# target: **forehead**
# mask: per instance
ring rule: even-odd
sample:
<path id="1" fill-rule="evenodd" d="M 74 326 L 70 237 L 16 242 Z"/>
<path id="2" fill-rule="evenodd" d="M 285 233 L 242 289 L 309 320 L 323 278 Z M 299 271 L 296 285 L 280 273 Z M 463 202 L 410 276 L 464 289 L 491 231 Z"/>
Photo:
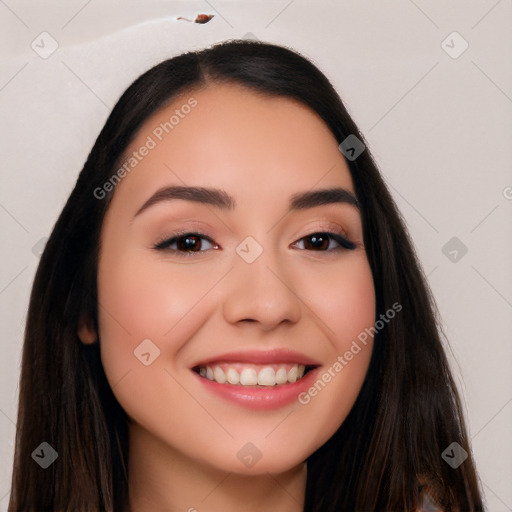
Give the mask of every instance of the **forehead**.
<path id="1" fill-rule="evenodd" d="M 269 200 L 269 194 L 286 201 L 291 193 L 316 188 L 340 187 L 353 191 L 351 176 L 334 136 L 320 117 L 305 105 L 288 98 L 263 95 L 238 85 L 218 84 L 183 94 L 146 120 L 127 150 L 120 166 L 127 163 L 128 172 L 117 187 L 113 203 L 119 194 L 129 199 L 150 194 L 160 187 L 172 184 L 223 188 L 246 202 L 261 202 L 263 194 Z"/>

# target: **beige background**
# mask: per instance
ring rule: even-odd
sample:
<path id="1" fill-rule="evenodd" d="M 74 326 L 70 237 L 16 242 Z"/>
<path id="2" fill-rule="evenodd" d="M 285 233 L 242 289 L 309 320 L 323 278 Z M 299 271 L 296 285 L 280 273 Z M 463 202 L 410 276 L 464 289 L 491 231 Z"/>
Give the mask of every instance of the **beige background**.
<path id="1" fill-rule="evenodd" d="M 0 510 L 7 510 L 12 462 L 22 337 L 30 287 L 38 261 L 38 248 L 43 245 L 109 112 L 124 89 L 143 71 L 167 57 L 229 38 L 251 37 L 290 46 L 313 59 L 333 82 L 365 136 L 407 222 L 442 315 L 452 349 L 451 359 L 468 413 L 470 433 L 489 511 L 512 511 L 512 313 L 512 251 L 511 224 L 512 202 L 512 41 L 510 0 L 463 2 L 409 0 L 372 2 L 366 1 L 155 1 L 124 2 L 91 0 L 48 2 L 6 0 L 0 3 L 1 63 L 0 73 L 1 147 L 0 229 L 3 244 L 0 277 L 1 352 L 0 373 Z M 178 15 L 193 17 L 199 13 L 216 14 L 206 26 L 175 20 Z M 461 258 L 461 243 L 469 250 Z M 442 247 L 455 236 L 454 246 Z"/>

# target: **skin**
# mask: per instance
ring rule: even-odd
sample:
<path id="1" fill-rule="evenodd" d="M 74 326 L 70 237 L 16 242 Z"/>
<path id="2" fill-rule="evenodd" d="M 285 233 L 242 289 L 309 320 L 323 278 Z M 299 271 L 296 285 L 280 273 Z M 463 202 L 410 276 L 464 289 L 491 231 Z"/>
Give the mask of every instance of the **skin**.
<path id="1" fill-rule="evenodd" d="M 358 334 L 374 324 L 375 304 L 374 285 L 364 246 L 359 209 L 349 204 L 331 204 L 287 213 L 289 198 L 296 193 L 339 186 L 354 193 L 348 167 L 331 132 L 316 114 L 303 105 L 286 98 L 269 98 L 235 85 L 222 84 L 187 93 L 146 121 L 127 153 L 141 147 L 155 128 L 192 96 L 198 105 L 118 184 L 103 224 L 98 274 L 99 312 L 99 334 L 82 324 L 79 335 L 84 343 L 100 341 L 102 362 L 114 394 L 131 419 L 129 469 L 130 499 L 133 512 L 187 510 L 209 511 L 262 510 L 300 511 L 303 507 L 306 477 L 305 459 L 330 438 L 344 420 L 357 397 L 368 368 L 372 346 L 370 341 L 306 406 L 295 402 L 274 410 L 257 411 L 241 407 L 207 391 L 190 368 L 199 361 L 228 352 L 246 350 L 293 349 L 317 360 L 325 372 L 349 347 Z M 232 211 L 181 199 L 160 202 L 135 215 L 152 194 L 161 187 L 173 185 L 212 187 L 226 191 L 237 202 Z M 205 251 L 185 256 L 153 247 L 180 230 L 203 233 L 214 241 L 216 248 L 204 242 Z M 354 250 L 306 250 L 304 243 L 292 245 L 313 233 L 340 231 L 356 246 Z M 234 249 L 250 234 L 264 250 L 253 263 L 246 263 Z M 160 356 L 146 367 L 134 356 L 134 349 L 147 337 L 160 349 Z M 249 441 L 261 452 L 261 459 L 250 468 L 241 463 L 236 453 Z"/>

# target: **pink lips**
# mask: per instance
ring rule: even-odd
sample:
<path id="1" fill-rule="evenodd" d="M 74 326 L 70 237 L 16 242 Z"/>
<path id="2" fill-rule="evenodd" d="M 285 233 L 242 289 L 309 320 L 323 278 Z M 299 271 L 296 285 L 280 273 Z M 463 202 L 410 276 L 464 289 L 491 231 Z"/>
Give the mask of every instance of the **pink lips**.
<path id="1" fill-rule="evenodd" d="M 302 364 L 306 366 L 317 366 L 321 364 L 305 355 L 295 351 L 287 349 L 277 349 L 266 351 L 248 351 L 232 352 L 220 355 L 201 361 L 193 366 L 203 366 L 217 362 L 237 362 L 259 364 L 268 364 L 289 363 Z"/>
<path id="2" fill-rule="evenodd" d="M 201 377 L 196 371 L 192 372 L 206 390 L 219 397 L 240 406 L 258 410 L 268 410 L 280 408 L 290 404 L 297 400 L 298 395 L 308 389 L 316 379 L 319 363 L 305 355 L 291 350 L 281 349 L 268 351 L 245 351 L 235 352 L 219 355 L 202 361 L 192 368 L 195 369 L 202 366 L 211 365 L 215 363 L 249 363 L 261 365 L 284 364 L 297 364 L 306 366 L 310 369 L 301 379 L 295 382 L 271 387 L 234 385 L 227 383 L 223 384 Z"/>

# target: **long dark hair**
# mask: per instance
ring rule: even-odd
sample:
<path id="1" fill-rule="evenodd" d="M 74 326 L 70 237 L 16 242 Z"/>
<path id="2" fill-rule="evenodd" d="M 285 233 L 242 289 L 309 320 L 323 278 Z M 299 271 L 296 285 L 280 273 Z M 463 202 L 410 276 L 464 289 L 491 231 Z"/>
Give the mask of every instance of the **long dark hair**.
<path id="1" fill-rule="evenodd" d="M 128 418 L 114 396 L 102 368 L 98 344 L 84 345 L 76 335 L 81 322 L 88 318 L 97 329 L 97 267 L 101 226 L 113 192 L 98 200 L 93 192 L 111 178 L 129 144 L 147 118 L 180 94 L 218 83 L 235 83 L 266 95 L 292 98 L 311 108 L 322 118 L 340 144 L 349 134 L 364 140 L 328 79 L 308 60 L 288 48 L 252 41 L 228 41 L 204 50 L 183 54 L 157 65 L 138 78 L 120 98 L 97 139 L 47 243 L 36 274 L 30 300 L 22 360 L 17 431 L 10 511 L 116 511 L 128 509 Z M 328 442 L 309 457 L 305 508 L 307 512 L 350 511 L 409 511 L 417 508 L 419 489 L 424 488 L 445 511 L 482 511 L 483 507 L 458 395 L 443 350 L 436 307 L 400 215 L 367 148 L 356 160 L 347 160 L 362 214 L 364 241 L 375 284 L 377 319 L 398 301 L 403 310 L 376 335 L 369 370 L 357 401 L 346 420 Z M 45 470 L 32 460 L 31 454 L 44 441 L 58 451 L 58 459 Z M 443 460 L 442 452 L 455 441 L 470 455 L 456 470 Z"/>

